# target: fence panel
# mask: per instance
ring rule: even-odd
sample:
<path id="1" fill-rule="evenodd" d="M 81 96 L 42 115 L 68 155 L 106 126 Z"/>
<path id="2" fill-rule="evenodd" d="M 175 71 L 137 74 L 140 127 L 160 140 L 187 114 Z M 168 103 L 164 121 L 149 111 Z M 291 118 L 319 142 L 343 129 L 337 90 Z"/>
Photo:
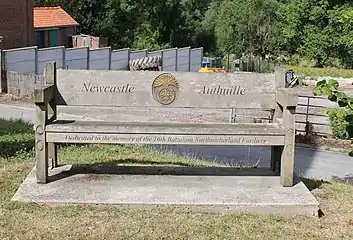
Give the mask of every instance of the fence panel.
<path id="1" fill-rule="evenodd" d="M 65 65 L 66 65 L 68 69 L 88 69 L 89 65 L 88 63 L 89 59 L 89 49 L 86 47 L 82 48 L 74 48 L 66 49 L 65 56 L 66 57 L 65 61 Z"/>
<path id="2" fill-rule="evenodd" d="M 6 71 L 12 71 L 20 73 L 36 73 L 37 66 L 36 65 L 37 63 L 36 58 L 37 52 L 37 48 L 35 47 L 30 47 L 28 48 L 23 48 L 8 50 L 3 51 L 4 55 L 4 67 Z"/>
<path id="3" fill-rule="evenodd" d="M 38 69 L 37 73 L 39 74 L 43 74 L 45 66 L 47 62 L 56 62 L 57 69 L 58 68 L 64 68 L 65 66 L 64 61 L 65 63 L 65 48 L 63 47 L 55 47 L 53 48 L 49 48 L 39 49 L 37 53 Z"/>
<path id="4" fill-rule="evenodd" d="M 181 48 L 177 50 L 177 71 L 183 72 L 187 72 L 190 71 L 190 54 L 191 48 L 189 47 L 187 48 Z"/>
<path id="5" fill-rule="evenodd" d="M 130 49 L 123 49 L 119 50 L 113 50 L 111 53 L 111 70 L 125 70 L 129 69 L 129 63 Z"/>
<path id="6" fill-rule="evenodd" d="M 131 51 L 130 54 L 130 60 L 133 60 L 146 57 L 147 55 L 147 50 L 141 50 L 137 51 Z"/>
<path id="7" fill-rule="evenodd" d="M 89 69 L 96 70 L 109 70 L 110 68 L 110 55 L 111 51 L 110 47 L 106 48 L 103 48 L 90 50 L 89 57 Z"/>
<path id="8" fill-rule="evenodd" d="M 163 66 L 163 71 L 176 71 L 177 65 L 177 50 L 176 48 L 174 49 L 168 49 L 163 51 L 163 58 L 162 62 Z"/>
<path id="9" fill-rule="evenodd" d="M 154 51 L 152 52 L 148 52 L 147 55 L 149 57 L 157 56 L 162 57 L 162 51 Z"/>
<path id="10" fill-rule="evenodd" d="M 203 54 L 203 50 L 202 48 L 198 48 L 196 49 L 191 49 L 190 58 L 190 71 L 197 72 L 201 66 Z"/>

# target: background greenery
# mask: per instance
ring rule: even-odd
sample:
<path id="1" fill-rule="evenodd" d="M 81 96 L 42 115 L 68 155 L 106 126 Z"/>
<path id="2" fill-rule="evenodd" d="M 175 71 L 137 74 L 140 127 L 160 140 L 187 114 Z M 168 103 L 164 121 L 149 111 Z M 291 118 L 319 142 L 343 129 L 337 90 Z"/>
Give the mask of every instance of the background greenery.
<path id="1" fill-rule="evenodd" d="M 108 37 L 110 45 L 114 48 L 130 47 L 136 49 L 145 49 L 156 50 L 161 48 L 189 46 L 196 47 L 204 47 L 205 55 L 216 56 L 224 56 L 228 54 L 234 54 L 238 57 L 244 55 L 270 59 L 275 62 L 286 63 L 292 65 L 349 68 L 353 68 L 353 1 L 346 0 L 183 0 L 76 0 L 35 0 L 36 6 L 51 6 L 60 5 L 80 23 L 79 33 Z"/>

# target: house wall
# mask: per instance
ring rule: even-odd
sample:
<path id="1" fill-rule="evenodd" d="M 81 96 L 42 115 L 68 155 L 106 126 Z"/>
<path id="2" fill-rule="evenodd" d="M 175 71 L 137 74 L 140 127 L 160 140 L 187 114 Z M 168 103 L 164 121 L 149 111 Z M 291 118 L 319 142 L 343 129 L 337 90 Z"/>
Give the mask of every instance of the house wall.
<path id="1" fill-rule="evenodd" d="M 57 38 L 57 46 L 64 46 L 66 47 L 70 46 L 68 37 L 74 35 L 76 32 L 76 27 L 61 27 L 57 28 L 53 28 L 53 29 L 57 29 L 58 33 Z M 49 32 L 47 31 L 52 30 L 49 28 L 45 28 L 47 29 L 36 29 L 36 32 L 44 32 L 43 37 L 44 35 L 44 48 L 49 47 Z M 38 47 L 38 44 L 37 45 Z"/>
<path id="2" fill-rule="evenodd" d="M 22 47 L 33 46 L 35 41 L 34 39 L 35 37 L 33 25 L 33 0 L 0 0 L 0 36 L 3 36 L 3 49 L 16 48 Z"/>
<path id="3" fill-rule="evenodd" d="M 73 43 L 69 43 L 69 36 L 72 36 L 76 34 L 76 27 L 64 27 L 59 29 L 59 44 L 60 46 L 64 46 L 68 47 Z"/>

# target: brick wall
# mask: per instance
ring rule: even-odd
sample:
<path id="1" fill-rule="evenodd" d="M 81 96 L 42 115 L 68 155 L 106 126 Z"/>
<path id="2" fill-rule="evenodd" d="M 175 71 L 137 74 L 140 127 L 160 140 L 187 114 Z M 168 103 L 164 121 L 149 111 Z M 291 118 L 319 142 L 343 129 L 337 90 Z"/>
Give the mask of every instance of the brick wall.
<path id="1" fill-rule="evenodd" d="M 0 36 L 3 36 L 3 48 L 5 49 L 22 47 L 33 46 L 34 44 L 34 38 L 35 36 L 33 26 L 33 0 L 0 0 Z"/>

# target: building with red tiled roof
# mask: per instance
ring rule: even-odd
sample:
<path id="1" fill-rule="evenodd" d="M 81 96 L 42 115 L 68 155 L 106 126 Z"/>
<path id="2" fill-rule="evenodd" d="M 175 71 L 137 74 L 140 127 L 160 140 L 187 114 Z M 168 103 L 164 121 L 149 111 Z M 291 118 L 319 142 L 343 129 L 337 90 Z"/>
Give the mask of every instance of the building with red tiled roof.
<path id="1" fill-rule="evenodd" d="M 33 10 L 34 28 L 36 35 L 36 44 L 38 48 L 60 46 L 67 46 L 71 45 L 72 41 L 70 40 L 72 36 L 76 34 L 76 28 L 79 24 L 65 11 L 61 7 L 35 7 Z"/>
<path id="2" fill-rule="evenodd" d="M 0 0 L 0 36 L 3 38 L 0 44 L 0 48 L 3 49 L 15 48 L 33 46 L 35 41 L 34 41 L 33 16 L 33 0 Z"/>

